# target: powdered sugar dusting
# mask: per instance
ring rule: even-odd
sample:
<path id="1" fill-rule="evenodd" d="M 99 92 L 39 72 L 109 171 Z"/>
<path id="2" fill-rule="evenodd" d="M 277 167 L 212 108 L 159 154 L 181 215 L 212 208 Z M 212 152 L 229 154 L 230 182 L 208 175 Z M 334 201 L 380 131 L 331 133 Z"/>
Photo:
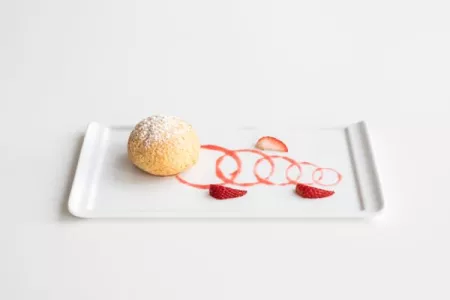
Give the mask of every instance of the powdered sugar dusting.
<path id="1" fill-rule="evenodd" d="M 137 124 L 135 128 L 133 133 L 137 135 L 139 140 L 142 140 L 146 146 L 148 146 L 155 142 L 162 142 L 168 140 L 174 136 L 186 133 L 187 131 L 191 130 L 191 126 L 179 118 L 178 117 L 161 115 L 153 115 L 143 120 Z"/>

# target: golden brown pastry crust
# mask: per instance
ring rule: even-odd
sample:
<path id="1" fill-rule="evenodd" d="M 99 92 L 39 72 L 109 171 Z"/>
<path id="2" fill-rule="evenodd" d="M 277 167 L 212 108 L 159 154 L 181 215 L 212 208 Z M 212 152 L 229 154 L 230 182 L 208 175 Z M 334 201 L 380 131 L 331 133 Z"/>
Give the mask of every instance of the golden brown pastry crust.
<path id="1" fill-rule="evenodd" d="M 137 125 L 130 135 L 128 142 L 128 155 L 133 164 L 142 170 L 151 174 L 159 176 L 166 176 L 175 175 L 193 166 L 198 160 L 200 149 L 200 142 L 195 132 L 190 125 L 180 119 L 179 122 L 184 122 L 177 125 L 182 125 L 187 130 L 181 130 L 162 139 L 152 139 L 152 136 L 149 137 L 142 133 L 142 128 Z"/>

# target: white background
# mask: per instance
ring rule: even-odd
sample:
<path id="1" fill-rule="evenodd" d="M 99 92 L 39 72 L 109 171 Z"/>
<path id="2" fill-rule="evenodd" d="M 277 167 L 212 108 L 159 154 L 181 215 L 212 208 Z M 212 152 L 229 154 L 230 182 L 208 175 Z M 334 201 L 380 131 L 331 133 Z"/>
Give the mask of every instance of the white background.
<path id="1" fill-rule="evenodd" d="M 415 1 L 388 0 L 372 1 L 291 1 L 239 0 L 235 1 L 169 0 L 19 1 L 0 1 L 0 204 L 0 299 L 197 299 L 449 299 L 448 272 L 450 265 L 450 200 L 448 188 L 450 180 L 450 4 L 447 0 Z M 214 124 L 278 122 L 295 119 L 299 124 L 347 123 L 365 119 L 369 124 L 387 204 L 384 214 L 372 222 L 267 220 L 182 220 L 86 221 L 70 218 L 65 207 L 80 146 L 80 136 L 88 122 L 94 120 L 109 124 L 131 124 L 152 113 L 178 114 L 198 127 Z"/>

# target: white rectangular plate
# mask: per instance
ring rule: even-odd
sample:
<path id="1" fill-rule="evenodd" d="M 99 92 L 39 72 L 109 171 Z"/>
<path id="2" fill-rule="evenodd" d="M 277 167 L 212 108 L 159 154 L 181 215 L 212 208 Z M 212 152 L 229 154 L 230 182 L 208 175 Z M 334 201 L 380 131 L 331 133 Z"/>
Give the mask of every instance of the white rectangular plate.
<path id="1" fill-rule="evenodd" d="M 299 181 L 306 183 L 316 180 L 314 186 L 336 191 L 331 197 L 314 200 L 304 199 L 295 194 L 295 184 L 282 186 L 262 184 L 244 188 L 249 191 L 244 197 L 228 200 L 219 201 L 210 197 L 207 190 L 198 189 L 182 184 L 174 177 L 157 177 L 146 174 L 132 165 L 127 156 L 127 142 L 131 127 L 109 127 L 96 123 L 91 123 L 87 129 L 76 172 L 68 204 L 70 212 L 75 216 L 87 218 L 164 218 L 213 218 L 217 217 L 246 218 L 362 218 L 375 215 L 383 209 L 383 200 L 365 122 L 361 122 L 345 127 L 322 129 L 303 129 L 245 128 L 214 130 L 209 129 L 197 130 L 202 143 L 218 145 L 230 149 L 252 149 L 259 137 L 269 135 L 275 136 L 286 143 L 289 149 L 288 153 L 266 153 L 270 155 L 285 155 L 299 162 L 310 162 L 322 168 L 330 168 L 342 174 L 342 179 L 338 184 L 331 186 L 320 185 L 336 183 L 338 176 L 330 169 L 318 170 L 313 174 L 317 168 L 307 164 L 300 164 L 303 170 Z M 194 167 L 182 174 L 185 179 L 199 184 L 220 183 L 216 175 L 216 161 L 224 153 L 202 149 L 199 161 Z M 256 182 L 253 170 L 255 162 L 262 156 L 258 154 L 242 152 L 238 154 L 242 162 L 241 174 L 236 178 L 236 182 Z M 290 163 L 283 158 L 274 158 L 274 174 L 268 179 L 275 184 L 286 182 L 285 175 Z M 227 156 L 220 167 L 226 175 L 236 170 L 236 162 Z M 266 177 L 270 171 L 270 165 L 266 159 L 259 164 L 258 171 L 261 177 Z M 297 167 L 293 165 L 288 172 L 293 180 L 299 175 Z"/>

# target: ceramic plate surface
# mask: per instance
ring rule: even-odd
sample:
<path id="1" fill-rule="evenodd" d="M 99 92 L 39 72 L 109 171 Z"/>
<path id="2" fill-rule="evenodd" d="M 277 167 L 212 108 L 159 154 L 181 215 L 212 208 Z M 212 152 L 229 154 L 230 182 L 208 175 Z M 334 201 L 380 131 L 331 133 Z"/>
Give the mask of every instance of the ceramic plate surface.
<path id="1" fill-rule="evenodd" d="M 229 155 L 222 158 L 225 152 L 203 148 L 198 163 L 180 176 L 184 181 L 195 184 L 223 183 L 223 178 L 217 178 L 217 160 L 221 160 L 219 169 L 229 181 L 227 186 L 249 190 L 247 195 L 236 199 L 220 201 L 210 197 L 207 190 L 196 188 L 181 182 L 174 177 L 157 177 L 146 174 L 132 165 L 127 156 L 127 143 L 132 127 L 117 127 L 91 123 L 86 132 L 68 204 L 70 212 L 76 216 L 86 218 L 211 218 L 219 217 L 244 218 L 361 218 L 373 216 L 383 209 L 383 200 L 366 125 L 362 122 L 350 126 L 322 129 L 309 129 L 243 128 L 216 130 L 197 130 L 202 144 L 223 147 L 230 150 L 247 150 L 235 153 L 241 164 L 239 169 L 236 159 Z M 261 136 L 276 136 L 290 148 L 287 153 L 265 151 L 261 154 L 249 151 Z M 310 200 L 299 197 L 295 192 L 295 181 L 312 185 L 316 187 L 335 191 L 334 195 L 325 199 Z"/>

